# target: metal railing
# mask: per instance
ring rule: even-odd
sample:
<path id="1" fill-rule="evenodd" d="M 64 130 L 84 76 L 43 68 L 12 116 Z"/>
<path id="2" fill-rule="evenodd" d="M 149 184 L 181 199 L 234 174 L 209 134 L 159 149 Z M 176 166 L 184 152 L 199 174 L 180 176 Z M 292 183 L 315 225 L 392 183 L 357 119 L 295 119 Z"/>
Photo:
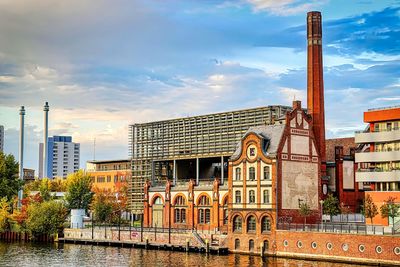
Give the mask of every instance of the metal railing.
<path id="1" fill-rule="evenodd" d="M 395 231 L 393 227 L 382 226 L 378 225 L 369 225 L 354 223 L 331 223 L 309 224 L 305 224 L 283 223 L 278 223 L 277 230 L 297 231 L 318 232 L 343 233 L 358 234 L 381 235 L 395 235 L 400 234 L 400 232 Z"/>

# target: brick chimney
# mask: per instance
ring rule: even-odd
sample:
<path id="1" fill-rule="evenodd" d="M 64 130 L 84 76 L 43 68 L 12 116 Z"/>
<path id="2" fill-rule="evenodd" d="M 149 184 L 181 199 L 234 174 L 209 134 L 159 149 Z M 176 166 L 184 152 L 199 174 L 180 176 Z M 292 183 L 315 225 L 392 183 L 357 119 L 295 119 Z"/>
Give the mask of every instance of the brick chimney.
<path id="1" fill-rule="evenodd" d="M 324 105 L 324 93 L 323 72 L 322 49 L 322 34 L 321 13 L 316 11 L 307 12 L 307 48 L 308 52 L 307 59 L 307 103 L 308 113 L 312 116 L 314 133 L 322 163 L 326 162 L 325 126 Z"/>

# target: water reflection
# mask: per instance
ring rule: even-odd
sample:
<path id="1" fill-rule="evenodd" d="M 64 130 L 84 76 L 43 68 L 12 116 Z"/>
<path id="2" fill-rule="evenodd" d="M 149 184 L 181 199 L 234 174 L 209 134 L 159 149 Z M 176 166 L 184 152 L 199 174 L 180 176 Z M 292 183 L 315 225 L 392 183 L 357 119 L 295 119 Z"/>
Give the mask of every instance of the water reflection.
<path id="1" fill-rule="evenodd" d="M 353 265 L 315 261 L 307 261 L 290 259 L 274 258 L 266 258 L 264 260 L 257 256 L 253 256 L 234 254 L 223 256 L 179 252 L 122 248 L 85 245 L 61 244 L 55 244 L 49 245 L 25 243 L 8 243 L 0 242 L 0 266 L 141 266 L 161 267 L 168 266 L 215 266 L 220 267 L 233 266 L 298 267 L 348 267 L 365 266 L 363 265 Z"/>

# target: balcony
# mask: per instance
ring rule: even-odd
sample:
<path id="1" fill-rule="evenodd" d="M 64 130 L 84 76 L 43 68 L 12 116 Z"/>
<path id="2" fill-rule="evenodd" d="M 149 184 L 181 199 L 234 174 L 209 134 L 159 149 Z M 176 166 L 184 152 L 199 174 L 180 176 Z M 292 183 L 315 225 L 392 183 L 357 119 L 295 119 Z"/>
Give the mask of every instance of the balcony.
<path id="1" fill-rule="evenodd" d="M 356 163 L 365 162 L 385 162 L 396 161 L 400 161 L 400 150 L 395 151 L 372 152 L 369 152 L 355 153 L 355 161 Z"/>
<path id="2" fill-rule="evenodd" d="M 360 170 L 356 172 L 356 182 L 400 182 L 400 170 L 385 171 L 375 170 Z"/>
<path id="3" fill-rule="evenodd" d="M 386 142 L 390 142 L 400 140 L 400 129 L 395 129 L 390 131 L 370 132 L 356 132 L 355 137 L 355 143 L 365 143 Z"/>

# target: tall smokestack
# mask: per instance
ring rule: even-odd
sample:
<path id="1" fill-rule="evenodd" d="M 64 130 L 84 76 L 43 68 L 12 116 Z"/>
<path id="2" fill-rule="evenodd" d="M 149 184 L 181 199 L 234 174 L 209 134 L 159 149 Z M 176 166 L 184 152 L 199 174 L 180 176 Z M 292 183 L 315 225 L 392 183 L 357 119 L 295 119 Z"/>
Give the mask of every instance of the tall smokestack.
<path id="1" fill-rule="evenodd" d="M 43 177 L 48 177 L 47 173 L 48 169 L 47 171 L 48 162 L 47 164 L 48 158 L 48 117 L 49 107 L 48 102 L 45 102 L 44 109 L 44 133 L 43 152 Z"/>
<path id="2" fill-rule="evenodd" d="M 324 94 L 323 71 L 322 48 L 322 32 L 321 13 L 316 11 L 307 12 L 307 44 L 308 48 L 307 65 L 307 106 L 309 114 L 312 116 L 314 133 L 322 163 L 326 163 L 325 127 L 324 104 Z"/>
<path id="3" fill-rule="evenodd" d="M 24 121 L 25 111 L 24 106 L 21 106 L 19 116 L 20 114 L 20 126 L 19 145 L 19 179 L 23 180 L 24 176 L 23 170 L 24 148 Z M 21 188 L 18 193 L 18 207 L 21 207 L 21 201 L 23 197 L 23 191 Z"/>

